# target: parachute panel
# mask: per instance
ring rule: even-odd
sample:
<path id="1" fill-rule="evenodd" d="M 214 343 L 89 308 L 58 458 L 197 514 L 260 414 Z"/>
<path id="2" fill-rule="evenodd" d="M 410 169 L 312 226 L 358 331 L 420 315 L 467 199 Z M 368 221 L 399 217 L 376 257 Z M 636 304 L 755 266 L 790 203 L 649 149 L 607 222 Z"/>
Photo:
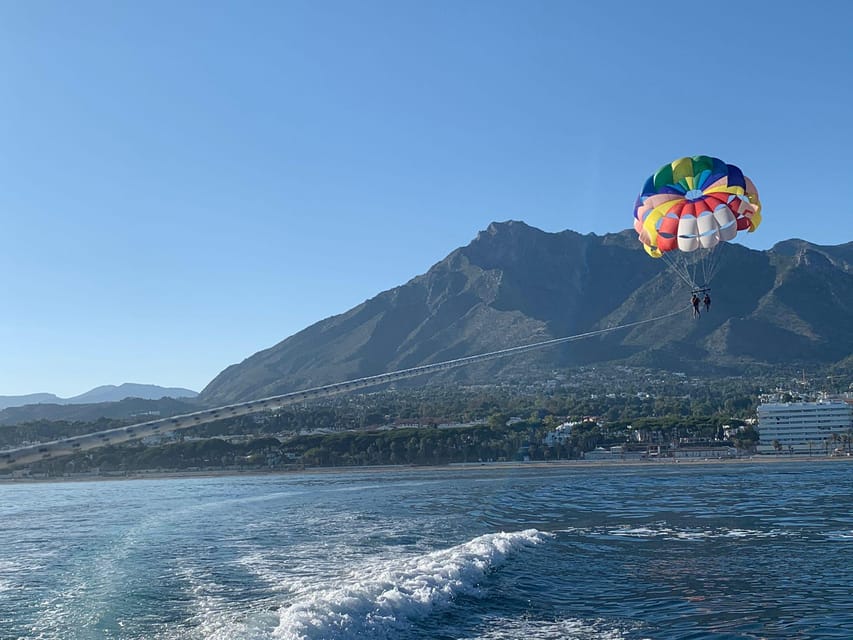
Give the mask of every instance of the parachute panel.
<path id="1" fill-rule="evenodd" d="M 739 231 L 755 232 L 761 222 L 761 204 L 755 184 L 737 166 L 726 163 L 718 158 L 703 155 L 681 158 L 661 167 L 645 181 L 634 207 L 634 227 L 647 253 L 654 258 L 665 257 L 670 264 L 682 264 L 683 270 L 678 274 L 694 288 L 706 287 L 716 268 L 717 259 L 704 257 L 716 251 L 719 246 L 736 238 Z M 689 261 L 679 259 L 678 254 L 688 254 L 692 256 Z M 701 283 L 696 281 L 700 271 L 703 279 Z"/>
<path id="2" fill-rule="evenodd" d="M 734 214 L 726 205 L 722 205 L 713 212 L 714 217 L 718 225 L 720 241 L 728 241 L 734 239 L 737 234 L 736 220 Z"/>
<path id="3" fill-rule="evenodd" d="M 701 248 L 708 249 L 716 245 L 720 240 L 718 232 L 719 227 L 715 219 L 712 214 L 707 213 L 697 217 L 697 227 L 699 238 Z"/>
<path id="4" fill-rule="evenodd" d="M 692 252 L 699 248 L 697 219 L 692 215 L 686 215 L 680 218 L 678 228 L 678 250 L 686 252 Z"/>

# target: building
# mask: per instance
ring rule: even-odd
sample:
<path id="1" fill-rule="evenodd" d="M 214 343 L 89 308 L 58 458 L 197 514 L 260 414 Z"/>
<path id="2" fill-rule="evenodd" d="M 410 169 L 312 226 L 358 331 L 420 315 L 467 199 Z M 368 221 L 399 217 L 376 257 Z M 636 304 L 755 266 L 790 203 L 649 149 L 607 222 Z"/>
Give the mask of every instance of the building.
<path id="1" fill-rule="evenodd" d="M 643 460 L 648 459 L 649 455 L 647 450 L 626 450 L 626 448 L 620 445 L 615 445 L 606 449 L 603 447 L 596 447 L 594 450 L 583 453 L 583 459 L 593 461 L 616 460 Z"/>
<path id="2" fill-rule="evenodd" d="M 704 445 L 706 446 L 680 447 L 671 449 L 669 453 L 671 457 L 678 459 L 689 459 L 693 458 L 700 459 L 719 459 L 732 458 L 736 457 L 737 451 L 734 447 Z"/>
<path id="3" fill-rule="evenodd" d="M 784 453 L 809 454 L 828 454 L 837 446 L 835 437 L 849 436 L 853 426 L 853 405 L 843 401 L 831 400 L 814 402 L 767 403 L 757 406 L 759 441 L 757 449 L 759 453 L 767 454 Z"/>
<path id="4" fill-rule="evenodd" d="M 548 447 L 552 447 L 558 445 L 562 445 L 571 440 L 572 433 L 572 429 L 577 423 L 565 422 L 558 426 L 552 431 L 547 432 L 543 440 L 543 444 Z"/>

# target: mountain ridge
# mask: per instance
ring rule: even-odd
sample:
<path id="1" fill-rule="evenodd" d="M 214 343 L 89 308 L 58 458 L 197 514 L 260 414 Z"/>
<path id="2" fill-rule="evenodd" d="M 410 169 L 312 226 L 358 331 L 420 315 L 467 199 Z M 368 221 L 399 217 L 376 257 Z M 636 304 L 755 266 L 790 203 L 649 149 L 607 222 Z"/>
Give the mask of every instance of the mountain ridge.
<path id="1" fill-rule="evenodd" d="M 567 230 L 550 234 L 520 221 L 493 222 L 467 245 L 454 250 L 427 271 L 344 312 L 318 322 L 222 371 L 202 391 L 198 399 L 206 404 L 225 404 L 430 363 L 660 316 L 686 305 L 689 295 L 661 261 L 648 259 L 631 230 L 600 236 Z M 770 366 L 786 360 L 831 364 L 844 360 L 853 349 L 853 242 L 827 247 L 793 239 L 762 252 L 729 242 L 721 246 L 721 267 L 714 283 L 713 311 L 694 322 L 687 316 L 553 349 L 518 360 L 481 365 L 453 375 L 490 380 L 531 363 L 545 369 L 600 362 L 675 366 L 711 371 L 730 371 L 746 363 Z"/>
<path id="2" fill-rule="evenodd" d="M 116 402 L 129 398 L 138 398 L 148 400 L 157 400 L 164 397 L 175 398 L 193 398 L 197 396 L 198 392 L 178 387 L 162 387 L 157 385 L 133 383 L 123 383 L 119 385 L 101 385 L 81 394 L 67 398 L 63 398 L 51 393 L 39 393 L 20 395 L 12 395 L 0 396 L 0 410 L 34 404 L 53 404 L 58 405 L 81 404 L 89 404 L 105 402 Z"/>

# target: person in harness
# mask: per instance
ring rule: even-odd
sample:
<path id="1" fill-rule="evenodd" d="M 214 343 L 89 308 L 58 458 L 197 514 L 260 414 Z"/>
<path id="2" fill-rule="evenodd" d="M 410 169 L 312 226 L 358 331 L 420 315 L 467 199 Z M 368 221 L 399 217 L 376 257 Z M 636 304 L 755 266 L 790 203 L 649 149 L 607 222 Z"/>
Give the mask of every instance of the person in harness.
<path id="1" fill-rule="evenodd" d="M 700 300 L 697 294 L 694 292 L 692 295 L 691 301 L 693 308 L 693 317 L 696 318 L 700 317 L 700 310 L 699 308 Z"/>

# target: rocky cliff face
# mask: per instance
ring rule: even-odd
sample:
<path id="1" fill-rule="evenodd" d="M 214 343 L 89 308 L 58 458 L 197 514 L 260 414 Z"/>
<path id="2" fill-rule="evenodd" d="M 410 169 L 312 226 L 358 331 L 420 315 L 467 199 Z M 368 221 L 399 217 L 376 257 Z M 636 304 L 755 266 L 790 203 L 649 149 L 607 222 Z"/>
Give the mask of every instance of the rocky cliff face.
<path id="1" fill-rule="evenodd" d="M 206 403 L 234 402 L 414 366 L 660 316 L 687 305 L 689 293 L 662 261 L 648 259 L 631 232 L 600 236 L 571 232 L 547 233 L 519 222 L 493 223 L 467 246 L 455 250 L 425 273 L 342 314 L 323 320 L 221 372 L 202 392 L 200 400 Z M 688 314 L 548 350 L 518 360 L 508 359 L 455 374 L 488 381 L 509 371 L 522 376 L 527 366 L 560 367 L 582 363 L 616 361 L 666 367 L 718 369 L 746 362 L 770 365 L 781 362 L 833 363 L 848 358 L 853 348 L 853 243 L 825 248 L 792 239 L 764 253 L 733 244 L 720 247 L 722 266 L 714 281 L 712 312 L 694 322 Z"/>

